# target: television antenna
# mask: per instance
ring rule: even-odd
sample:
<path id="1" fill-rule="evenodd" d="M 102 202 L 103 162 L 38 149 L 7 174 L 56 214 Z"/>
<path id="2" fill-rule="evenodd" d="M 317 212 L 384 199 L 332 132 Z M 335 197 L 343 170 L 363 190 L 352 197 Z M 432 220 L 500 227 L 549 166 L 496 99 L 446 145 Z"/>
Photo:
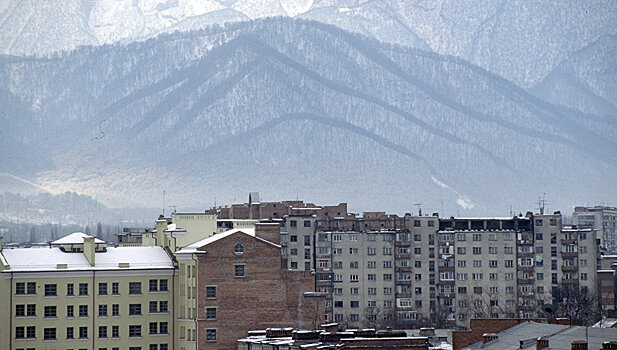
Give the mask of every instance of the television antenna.
<path id="1" fill-rule="evenodd" d="M 417 206 L 418 210 L 418 216 L 422 216 L 422 214 L 421 207 L 422 203 L 414 203 L 413 205 Z"/>

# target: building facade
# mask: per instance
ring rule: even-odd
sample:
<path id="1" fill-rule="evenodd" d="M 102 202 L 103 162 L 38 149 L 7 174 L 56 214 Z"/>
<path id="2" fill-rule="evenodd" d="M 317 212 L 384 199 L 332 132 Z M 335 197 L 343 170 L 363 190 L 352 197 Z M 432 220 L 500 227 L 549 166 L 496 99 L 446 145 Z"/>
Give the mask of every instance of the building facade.
<path id="1" fill-rule="evenodd" d="M 597 230 L 598 237 L 600 240 L 600 248 L 610 253 L 617 253 L 617 208 L 604 206 L 584 207 L 576 206 L 572 215 L 574 225 L 583 228 L 593 228 Z"/>
<path id="2" fill-rule="evenodd" d="M 115 248 L 84 234 L 76 233 L 54 242 L 48 248 L 30 248 L 4 249 L 0 251 L 2 274 L 0 281 L 1 314 L 7 316 L 0 326 L 0 348 L 5 349 L 146 349 L 167 350 L 173 347 L 173 295 L 172 284 L 175 269 L 172 261 L 162 247 L 137 247 Z"/>

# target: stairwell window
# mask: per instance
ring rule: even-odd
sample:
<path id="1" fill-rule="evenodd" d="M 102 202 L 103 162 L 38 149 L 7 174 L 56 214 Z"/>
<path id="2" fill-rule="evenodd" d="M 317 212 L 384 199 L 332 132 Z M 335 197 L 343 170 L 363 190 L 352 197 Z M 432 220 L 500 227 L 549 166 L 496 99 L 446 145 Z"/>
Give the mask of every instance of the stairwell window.
<path id="1" fill-rule="evenodd" d="M 129 282 L 129 294 L 132 295 L 136 295 L 141 294 L 141 282 Z"/>

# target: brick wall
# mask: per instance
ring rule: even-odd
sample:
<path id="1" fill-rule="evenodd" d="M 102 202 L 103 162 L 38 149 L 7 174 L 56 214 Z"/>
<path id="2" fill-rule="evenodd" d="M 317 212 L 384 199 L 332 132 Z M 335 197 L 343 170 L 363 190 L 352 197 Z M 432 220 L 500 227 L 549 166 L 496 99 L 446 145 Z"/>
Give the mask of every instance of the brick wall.
<path id="1" fill-rule="evenodd" d="M 324 308 L 324 298 L 306 297 L 303 292 L 314 292 L 314 279 L 310 272 L 281 271 L 280 248 L 254 238 L 243 233 L 236 233 L 199 249 L 207 252 L 198 256 L 198 349 L 232 349 L 237 347 L 236 340 L 247 335 L 247 331 L 272 327 L 314 328 L 323 322 Z M 206 299 L 206 289 L 207 285 L 216 286 L 217 295 L 215 299 Z M 206 320 L 206 307 L 217 307 L 216 320 Z M 206 335 L 209 328 L 217 330 L 217 341 L 206 341 Z M 245 277 L 235 277 L 235 264 L 244 264 Z M 244 246 L 244 254 L 234 254 L 234 246 L 239 243 Z"/>

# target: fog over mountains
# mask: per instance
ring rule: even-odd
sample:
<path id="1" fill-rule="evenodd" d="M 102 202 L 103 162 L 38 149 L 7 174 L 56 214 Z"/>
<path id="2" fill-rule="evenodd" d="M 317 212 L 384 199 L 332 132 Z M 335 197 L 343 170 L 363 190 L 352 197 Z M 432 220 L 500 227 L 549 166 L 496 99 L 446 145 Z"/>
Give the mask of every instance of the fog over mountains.
<path id="1" fill-rule="evenodd" d="M 55 41 L 45 41 L 54 27 L 53 17 L 38 32 L 27 26 L 44 21 L 40 2 L 7 2 L 0 18 L 1 47 L 9 54 L 38 53 L 48 57 L 0 56 L 0 151 L 0 191 L 31 193 L 72 191 L 91 196 L 110 207 L 161 207 L 164 189 L 168 206 L 201 207 L 244 200 L 248 191 L 260 191 L 264 200 L 303 199 L 326 204 L 346 201 L 356 210 L 411 211 L 418 202 L 426 210 L 452 215 L 507 215 L 511 207 L 517 212 L 532 209 L 536 198 L 545 192 L 551 208 L 568 211 L 572 205 L 616 200 L 617 126 L 615 4 L 575 2 L 543 3 L 461 5 L 344 1 L 280 2 L 265 3 L 236 1 L 212 2 L 213 9 L 190 12 L 183 1 L 154 2 L 141 30 L 120 30 L 116 36 L 94 31 L 94 12 L 119 25 L 113 10 L 100 11 L 103 0 L 58 8 L 67 19 L 61 25 L 72 26 L 82 17 L 83 27 L 71 27 Z M 6 29 L 24 13 L 26 7 L 33 14 L 20 31 Z M 53 48 L 70 49 L 81 44 L 97 44 L 50 55 Z M 297 17 L 282 17 L 244 21 L 273 14 Z M 154 18 L 174 22 L 156 27 Z M 232 18 L 225 26 L 208 26 Z"/>

